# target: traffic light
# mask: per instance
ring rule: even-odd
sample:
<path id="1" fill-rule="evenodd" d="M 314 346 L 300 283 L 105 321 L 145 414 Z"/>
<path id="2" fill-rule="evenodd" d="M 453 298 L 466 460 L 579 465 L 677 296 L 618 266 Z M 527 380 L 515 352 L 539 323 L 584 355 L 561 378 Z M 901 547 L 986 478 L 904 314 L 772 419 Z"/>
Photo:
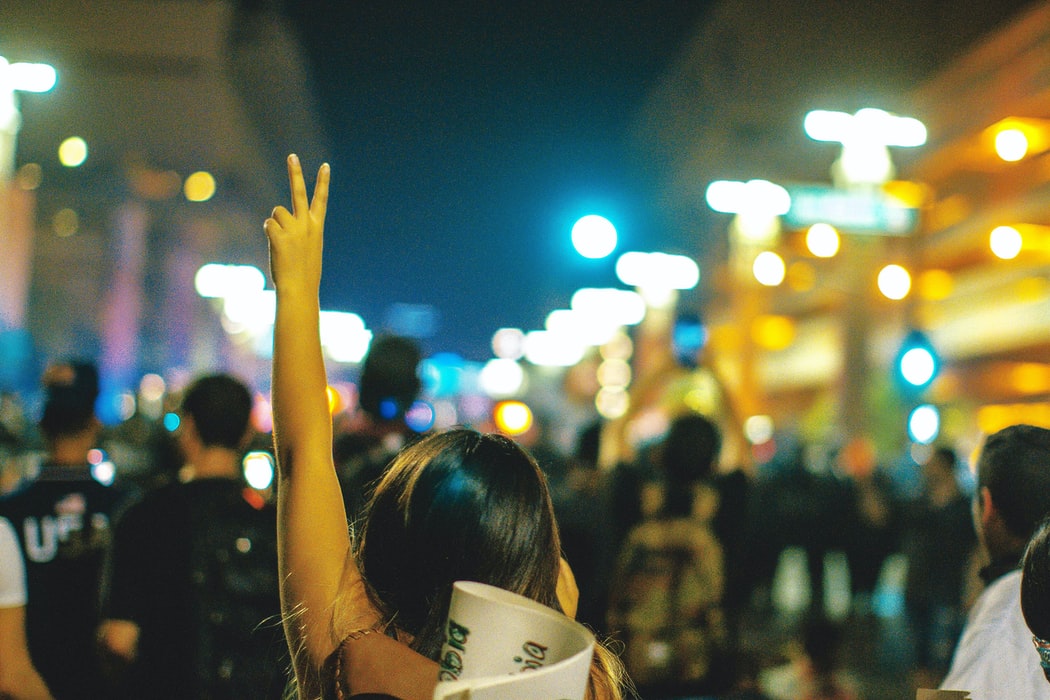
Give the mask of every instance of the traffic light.
<path id="1" fill-rule="evenodd" d="M 912 330 L 907 334 L 895 359 L 894 366 L 896 379 L 904 393 L 910 395 L 919 395 L 935 380 L 940 368 L 940 361 L 931 342 L 925 334 L 917 330 Z"/>

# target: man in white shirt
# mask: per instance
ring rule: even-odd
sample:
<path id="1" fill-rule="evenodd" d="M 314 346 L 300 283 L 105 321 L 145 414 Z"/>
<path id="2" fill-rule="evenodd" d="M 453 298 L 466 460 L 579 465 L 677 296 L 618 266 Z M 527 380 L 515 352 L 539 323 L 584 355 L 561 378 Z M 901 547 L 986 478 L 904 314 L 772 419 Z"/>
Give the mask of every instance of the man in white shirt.
<path id="1" fill-rule="evenodd" d="M 1032 646 L 1032 636 L 1023 619 L 1020 606 L 1020 562 L 1026 544 L 1036 526 L 1050 510 L 1050 430 L 1027 425 L 1014 425 L 989 436 L 985 442 L 977 466 L 977 489 L 974 501 L 975 526 L 990 563 L 981 572 L 986 586 L 970 613 L 947 676 L 940 688 L 970 691 L 972 700 L 1050 700 L 1050 688 Z"/>
<path id="2" fill-rule="evenodd" d="M 33 700 L 50 700 L 52 696 L 33 665 L 28 650 L 25 631 L 25 616 L 26 594 L 24 565 L 16 534 L 10 522 L 4 518 L 0 518 L 0 697 Z"/>

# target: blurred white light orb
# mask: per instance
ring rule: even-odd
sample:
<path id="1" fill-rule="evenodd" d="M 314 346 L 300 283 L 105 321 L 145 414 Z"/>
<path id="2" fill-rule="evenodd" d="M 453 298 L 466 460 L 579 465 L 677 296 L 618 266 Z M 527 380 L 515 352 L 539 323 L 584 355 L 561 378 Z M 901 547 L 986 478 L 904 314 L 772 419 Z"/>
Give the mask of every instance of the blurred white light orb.
<path id="1" fill-rule="evenodd" d="M 889 264 L 882 268 L 878 274 L 877 283 L 880 292 L 886 297 L 893 300 L 900 300 L 907 296 L 911 287 L 911 277 L 907 270 L 898 264 Z"/>
<path id="2" fill-rule="evenodd" d="M 592 214 L 580 218 L 574 225 L 571 232 L 572 242 L 578 253 L 584 257 L 592 259 L 598 259 L 606 257 L 615 249 L 617 242 L 617 231 L 609 220 L 601 216 Z"/>
<path id="3" fill-rule="evenodd" d="M 938 436 L 940 428 L 940 418 L 939 411 L 933 405 L 925 404 L 919 406 L 912 411 L 908 420 L 908 431 L 913 440 L 918 443 L 926 445 L 932 443 Z"/>
<path id="4" fill-rule="evenodd" d="M 524 381 L 524 371 L 519 363 L 512 359 L 498 358 L 488 361 L 481 370 L 479 380 L 482 390 L 489 396 L 493 398 L 505 398 L 517 394 L 522 388 Z"/>
<path id="5" fill-rule="evenodd" d="M 930 351 L 925 348 L 911 348 L 901 357 L 900 368 L 901 374 L 908 383 L 917 386 L 923 386 L 931 380 L 936 370 L 936 362 Z"/>
<path id="6" fill-rule="evenodd" d="M 753 273 L 757 281 L 764 286 L 779 286 L 783 281 L 786 274 L 786 267 L 783 259 L 777 254 L 771 251 L 764 251 L 755 258 L 752 268 Z"/>
<path id="7" fill-rule="evenodd" d="M 1014 162 L 1019 161 L 1024 158 L 1028 151 L 1029 143 L 1026 135 L 1019 129 L 1011 128 L 1000 131 L 995 137 L 995 149 L 997 154 L 1003 161 L 1010 162 Z"/>
<path id="8" fill-rule="evenodd" d="M 517 328 L 501 328 L 494 333 L 491 343 L 494 355 L 498 358 L 514 360 L 520 359 L 524 355 L 525 336 L 524 332 Z"/>
<path id="9" fill-rule="evenodd" d="M 82 138 L 73 136 L 66 139 L 60 144 L 58 151 L 59 159 L 62 164 L 67 167 L 77 167 L 83 164 L 86 160 L 88 156 L 88 147 L 86 141 Z"/>
<path id="10" fill-rule="evenodd" d="M 835 256 L 839 249 L 840 243 L 840 237 L 837 230 L 832 226 L 826 223 L 816 223 L 809 228 L 806 235 L 806 244 L 809 251 L 814 255 L 821 258 L 830 258 Z"/>
<path id="11" fill-rule="evenodd" d="M 1016 258 L 1022 249 L 1023 241 L 1022 236 L 1017 229 L 1009 226 L 999 226 L 991 231 L 989 242 L 991 251 L 999 258 L 1006 260 Z"/>
<path id="12" fill-rule="evenodd" d="M 765 443 L 772 439 L 774 432 L 774 423 L 772 418 L 767 415 L 754 415 L 745 420 L 744 431 L 747 438 L 750 443 L 756 445 L 760 445 Z"/>
<path id="13" fill-rule="evenodd" d="M 273 481 L 274 473 L 274 464 L 272 456 L 268 453 L 263 451 L 253 451 L 246 454 L 242 462 L 243 473 L 246 481 L 254 489 L 263 490 L 269 487 Z"/>

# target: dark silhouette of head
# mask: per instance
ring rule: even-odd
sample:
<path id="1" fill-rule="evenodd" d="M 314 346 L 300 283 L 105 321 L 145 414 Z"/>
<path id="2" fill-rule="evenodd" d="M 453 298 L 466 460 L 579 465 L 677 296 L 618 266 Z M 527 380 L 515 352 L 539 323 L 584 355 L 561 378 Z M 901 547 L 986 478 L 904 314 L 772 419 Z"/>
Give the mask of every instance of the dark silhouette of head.
<path id="1" fill-rule="evenodd" d="M 360 534 L 358 559 L 375 604 L 396 626 L 414 637 L 413 648 L 435 660 L 440 652 L 453 583 L 459 580 L 481 581 L 528 597 L 559 609 L 556 592 L 560 557 L 560 542 L 546 481 L 536 461 L 522 448 L 507 437 L 464 429 L 456 429 L 426 437 L 400 451 L 377 487 L 367 509 Z"/>
<path id="2" fill-rule="evenodd" d="M 721 433 L 713 422 L 702 415 L 691 413 L 677 418 L 672 422 L 661 448 L 661 459 L 667 483 L 664 505 L 665 512 L 670 515 L 684 516 L 690 513 L 693 501 L 692 484 L 709 479 L 713 476 L 721 447 Z"/>
<path id="3" fill-rule="evenodd" d="M 1021 607 L 1024 618 L 1029 629 L 1038 640 L 1036 644 L 1039 649 L 1042 666 L 1045 676 L 1050 682 L 1050 517 L 1040 522 L 1026 548 L 1022 562 Z"/>
<path id="4" fill-rule="evenodd" d="M 1027 542 L 1038 523 L 1050 510 L 1050 430 L 1030 425 L 1015 425 L 1003 429 L 989 436 L 983 445 L 977 467 L 977 486 L 979 490 L 987 488 L 997 511 L 1009 533 L 1017 538 Z"/>
<path id="5" fill-rule="evenodd" d="M 99 394 L 99 374 L 95 365 L 85 361 L 69 361 L 50 365 L 45 371 L 42 379 L 45 395 L 43 412 L 39 424 L 41 431 L 49 441 L 79 435 L 96 427 L 97 423 L 95 404 Z"/>
<path id="6" fill-rule="evenodd" d="M 359 402 L 362 409 L 377 421 L 400 421 L 420 393 L 421 383 L 417 373 L 421 357 L 420 350 L 414 341 L 400 336 L 381 336 L 373 340 L 363 364 L 359 384 Z"/>
<path id="7" fill-rule="evenodd" d="M 249 426 L 252 407 L 251 393 L 243 383 L 234 377 L 223 374 L 214 374 L 197 378 L 185 391 L 181 406 L 182 413 L 192 419 L 197 434 L 204 447 L 218 447 L 235 450 L 243 446 Z"/>

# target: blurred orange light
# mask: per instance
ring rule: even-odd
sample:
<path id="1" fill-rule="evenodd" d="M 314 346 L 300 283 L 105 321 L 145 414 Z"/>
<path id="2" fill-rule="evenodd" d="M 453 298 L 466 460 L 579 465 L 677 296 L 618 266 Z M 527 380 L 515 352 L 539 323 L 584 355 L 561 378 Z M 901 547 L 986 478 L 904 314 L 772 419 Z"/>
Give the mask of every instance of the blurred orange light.
<path id="1" fill-rule="evenodd" d="M 1050 392 L 1050 365 L 1039 363 L 1028 362 L 1015 364 L 1011 369 L 1009 375 L 1010 383 L 1016 391 L 1025 394 L 1041 394 Z"/>
<path id="2" fill-rule="evenodd" d="M 954 285 L 952 277 L 950 273 L 944 270 L 936 269 L 923 271 L 919 276 L 917 282 L 917 290 L 921 298 L 932 301 L 944 299 L 948 297 L 951 293 Z"/>
<path id="3" fill-rule="evenodd" d="M 497 404 L 494 410 L 494 421 L 498 429 L 508 435 L 513 436 L 520 435 L 528 431 L 534 421 L 531 409 L 525 403 L 518 401 L 504 401 Z"/>
<path id="4" fill-rule="evenodd" d="M 755 318 L 751 330 L 751 336 L 755 343 L 761 347 L 770 350 L 781 350 L 789 347 L 795 338 L 796 331 L 794 322 L 790 317 L 774 315 L 765 315 Z"/>

